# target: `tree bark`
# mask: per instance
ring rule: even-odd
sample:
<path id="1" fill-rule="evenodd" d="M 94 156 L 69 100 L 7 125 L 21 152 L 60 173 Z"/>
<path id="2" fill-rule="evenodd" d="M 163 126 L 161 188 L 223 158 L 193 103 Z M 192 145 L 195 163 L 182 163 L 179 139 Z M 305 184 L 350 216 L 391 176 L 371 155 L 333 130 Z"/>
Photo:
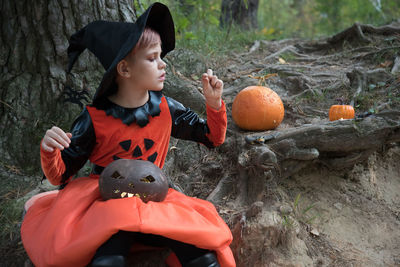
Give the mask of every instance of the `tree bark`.
<path id="1" fill-rule="evenodd" d="M 104 71 L 101 66 L 90 53 L 84 52 L 72 71 L 72 75 L 66 75 L 68 38 L 76 31 L 91 21 L 99 19 L 125 21 L 133 21 L 135 17 L 130 1 L 122 0 L 96 0 L 88 1 L 68 0 L 48 1 L 44 0 L 32 1 L 20 1 L 2 0 L 1 5 L 1 18 L 2 22 L 0 44 L 0 58 L 1 66 L 0 85 L 1 95 L 0 112 L 1 136 L 0 151 L 3 162 L 20 166 L 24 166 L 24 170 L 37 171 L 40 167 L 38 154 L 39 150 L 39 143 L 46 130 L 53 125 L 57 125 L 65 130 L 69 130 L 71 121 L 81 110 L 83 104 L 90 99 L 98 85 Z"/>
<path id="2" fill-rule="evenodd" d="M 258 27 L 257 18 L 257 14 L 258 10 L 259 0 L 248 0 L 246 6 L 246 1 L 242 0 L 223 0 L 221 4 L 221 8 L 220 25 L 223 27 L 230 27 L 232 23 L 239 25 L 243 30 L 255 29 Z"/>

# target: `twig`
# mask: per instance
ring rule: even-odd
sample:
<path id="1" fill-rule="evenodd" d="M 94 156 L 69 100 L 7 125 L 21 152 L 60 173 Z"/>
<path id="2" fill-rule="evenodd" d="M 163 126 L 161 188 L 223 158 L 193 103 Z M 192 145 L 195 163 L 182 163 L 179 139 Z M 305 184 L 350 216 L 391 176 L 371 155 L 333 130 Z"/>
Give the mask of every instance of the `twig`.
<path id="1" fill-rule="evenodd" d="M 263 59 L 265 61 L 276 57 L 280 55 L 281 54 L 286 53 L 284 52 L 288 51 L 292 52 L 295 51 L 296 48 L 292 45 L 288 45 L 290 46 L 287 46 L 280 50 L 268 56 Z"/>
<path id="2" fill-rule="evenodd" d="M 15 109 L 10 105 L 2 100 L 0 100 L 0 104 L 1 103 L 13 110 Z"/>
<path id="3" fill-rule="evenodd" d="M 248 75 L 248 77 L 255 79 L 259 80 L 258 81 L 258 85 L 261 86 L 259 85 L 264 85 L 266 84 L 266 80 L 272 77 L 277 76 L 277 73 L 273 73 L 271 74 L 267 74 L 262 76 L 258 76 Z"/>

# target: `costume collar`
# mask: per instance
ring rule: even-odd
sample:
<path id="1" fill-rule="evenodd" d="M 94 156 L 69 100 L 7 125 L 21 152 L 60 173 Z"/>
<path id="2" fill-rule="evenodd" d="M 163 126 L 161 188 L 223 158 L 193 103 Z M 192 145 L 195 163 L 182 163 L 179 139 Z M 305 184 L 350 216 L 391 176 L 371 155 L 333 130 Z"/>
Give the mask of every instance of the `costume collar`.
<path id="1" fill-rule="evenodd" d="M 154 117 L 159 115 L 161 111 L 160 107 L 162 95 L 161 91 L 149 91 L 149 99 L 143 106 L 136 108 L 126 108 L 118 105 L 112 102 L 106 97 L 103 98 L 94 106 L 98 109 L 105 111 L 106 115 L 110 115 L 118 119 L 122 120 L 123 123 L 129 126 L 131 123 L 135 122 L 141 127 L 146 126 L 149 122 L 149 116 Z"/>

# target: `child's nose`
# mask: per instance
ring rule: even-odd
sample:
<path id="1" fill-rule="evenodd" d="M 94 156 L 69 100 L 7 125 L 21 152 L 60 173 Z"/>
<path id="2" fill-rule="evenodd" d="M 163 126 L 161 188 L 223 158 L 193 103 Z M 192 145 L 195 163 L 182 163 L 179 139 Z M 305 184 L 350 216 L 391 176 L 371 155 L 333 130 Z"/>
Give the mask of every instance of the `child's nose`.
<path id="1" fill-rule="evenodd" d="M 166 67 L 166 63 L 161 59 L 160 58 L 159 67 L 160 69 L 164 69 Z"/>

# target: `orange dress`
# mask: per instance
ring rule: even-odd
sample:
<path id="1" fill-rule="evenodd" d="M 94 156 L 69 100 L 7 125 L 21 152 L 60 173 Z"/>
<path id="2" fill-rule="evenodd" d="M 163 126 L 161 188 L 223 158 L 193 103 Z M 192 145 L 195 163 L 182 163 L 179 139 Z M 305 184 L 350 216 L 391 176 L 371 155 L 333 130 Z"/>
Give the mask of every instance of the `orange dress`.
<path id="1" fill-rule="evenodd" d="M 201 248 L 215 251 L 220 265 L 228 267 L 236 265 L 229 246 L 232 240 L 230 229 L 218 214 L 214 206 L 208 201 L 187 196 L 170 188 L 164 201 L 143 203 L 140 198 L 135 197 L 103 201 L 99 193 L 98 182 L 99 175 L 95 173 L 71 180 L 70 178 L 88 159 L 100 169 L 118 158 L 150 160 L 162 169 L 168 149 L 170 136 L 201 142 L 209 147 L 220 145 L 224 142 L 226 127 L 226 111 L 224 103 L 219 111 L 207 107 L 207 121 L 200 120 L 197 115 L 174 100 L 166 97 L 159 92 L 150 92 L 150 99 L 144 106 L 137 109 L 125 109 L 109 102 L 99 107 L 88 106 L 75 122 L 73 126 L 71 144 L 69 148 L 62 151 L 47 152 L 41 149 L 42 168 L 46 177 L 54 184 L 60 184 L 69 181 L 65 188 L 32 198 L 21 227 L 21 236 L 24 247 L 35 266 L 85 266 L 89 264 L 97 249 L 114 234 L 121 230 L 159 235 L 193 245 Z"/>

